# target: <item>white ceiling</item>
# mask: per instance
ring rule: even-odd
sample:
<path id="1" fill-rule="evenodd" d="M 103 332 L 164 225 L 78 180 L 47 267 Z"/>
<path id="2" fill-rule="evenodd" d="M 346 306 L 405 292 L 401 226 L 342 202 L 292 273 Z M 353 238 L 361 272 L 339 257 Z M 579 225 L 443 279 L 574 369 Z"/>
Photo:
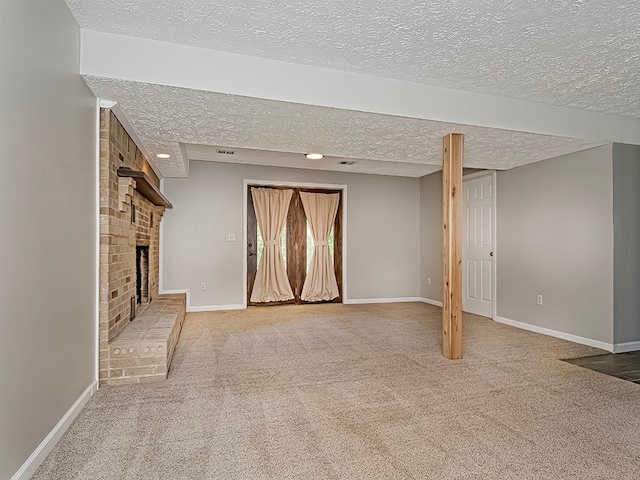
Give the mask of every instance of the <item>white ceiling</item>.
<path id="1" fill-rule="evenodd" d="M 220 146 L 198 145 L 186 144 L 184 146 L 187 156 L 192 160 L 253 165 L 262 165 L 291 168 L 299 168 L 317 170 L 328 170 L 346 172 L 385 175 L 394 175 L 412 177 L 420 177 L 438 171 L 441 167 L 422 163 L 393 162 L 364 159 L 345 158 L 326 156 L 318 160 L 308 160 L 304 154 L 235 148 Z"/>
<path id="2" fill-rule="evenodd" d="M 465 133 L 465 167 L 507 169 L 595 146 L 593 142 L 559 137 L 378 114 L 253 98 L 165 86 L 87 76 L 85 80 L 94 91 L 106 98 L 118 98 L 125 115 L 146 145 L 152 145 L 155 151 L 170 152 L 174 161 L 156 161 L 164 176 L 183 176 L 180 144 L 213 145 L 207 155 L 205 147 L 199 149 L 195 158 L 193 148 L 187 149 L 188 159 L 230 161 L 217 159 L 215 154 L 218 147 L 247 148 L 266 151 L 263 158 L 274 160 L 273 152 L 318 152 L 337 158 L 369 159 L 375 161 L 369 170 L 361 160 L 350 171 L 416 176 L 417 172 L 430 173 L 440 168 L 442 161 L 442 137 L 451 132 Z M 335 163 L 316 163 L 313 168 L 346 170 Z M 383 170 L 375 164 L 385 160 L 389 165 Z"/>
<path id="3" fill-rule="evenodd" d="M 409 1 L 404 0 L 299 2 L 238 0 L 231 2 L 148 0 L 67 0 L 82 28 L 284 61 L 550 104 L 640 118 L 640 9 L 637 1 L 577 0 L 526 1 L 465 0 Z M 454 131 L 465 133 L 466 166 L 505 169 L 602 144 L 592 138 L 571 138 L 492 128 L 275 101 L 99 76 L 84 76 L 90 86 L 101 97 L 117 101 L 147 152 L 170 151 L 175 161 L 156 162 L 164 176 L 185 176 L 186 168 L 179 143 L 211 145 L 300 153 L 315 149 L 332 156 L 395 162 L 396 174 L 407 174 L 402 164 L 440 164 L 441 135 Z"/>

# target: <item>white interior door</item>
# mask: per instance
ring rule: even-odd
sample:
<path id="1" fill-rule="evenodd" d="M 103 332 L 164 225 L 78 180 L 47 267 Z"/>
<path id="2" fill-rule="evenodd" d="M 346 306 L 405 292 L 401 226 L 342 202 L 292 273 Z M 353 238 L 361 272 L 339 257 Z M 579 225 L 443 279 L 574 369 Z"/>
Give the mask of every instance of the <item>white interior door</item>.
<path id="1" fill-rule="evenodd" d="M 495 204 L 494 177 L 490 175 L 464 180 L 464 210 L 463 277 L 463 311 L 493 318 L 494 284 L 494 247 L 495 243 L 494 234 L 494 208 Z"/>

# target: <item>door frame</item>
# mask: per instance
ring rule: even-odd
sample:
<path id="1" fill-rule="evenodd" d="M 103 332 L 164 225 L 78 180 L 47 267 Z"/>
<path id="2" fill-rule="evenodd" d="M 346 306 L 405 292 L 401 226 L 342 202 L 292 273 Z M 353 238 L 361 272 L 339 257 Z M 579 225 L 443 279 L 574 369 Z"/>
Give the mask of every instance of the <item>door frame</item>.
<path id="1" fill-rule="evenodd" d="M 278 186 L 280 187 L 303 188 L 325 190 L 340 190 L 342 194 L 341 202 L 342 214 L 342 304 L 347 303 L 347 241 L 347 185 L 341 184 L 332 184 L 306 183 L 287 181 L 259 180 L 243 179 L 243 308 L 247 309 L 247 295 L 248 291 L 247 282 L 247 254 L 248 243 L 247 234 L 248 230 L 247 213 L 248 206 L 247 203 L 249 186 L 271 187 Z"/>
<path id="2" fill-rule="evenodd" d="M 495 321 L 497 317 L 497 275 L 498 253 L 497 224 L 497 173 L 494 169 L 490 171 L 483 171 L 469 174 L 463 176 L 463 186 L 466 181 L 487 177 L 491 177 L 493 193 L 492 198 L 493 203 L 492 210 L 492 218 L 493 254 L 492 285 L 492 319 Z M 466 235 L 466 231 L 464 231 L 462 235 Z M 464 268 L 465 262 L 462 262 Z"/>

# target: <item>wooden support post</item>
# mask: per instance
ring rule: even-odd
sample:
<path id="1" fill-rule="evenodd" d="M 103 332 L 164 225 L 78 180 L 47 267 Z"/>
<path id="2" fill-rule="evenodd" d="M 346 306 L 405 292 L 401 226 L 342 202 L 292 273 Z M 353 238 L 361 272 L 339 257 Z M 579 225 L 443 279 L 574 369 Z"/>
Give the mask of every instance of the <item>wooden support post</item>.
<path id="1" fill-rule="evenodd" d="M 450 359 L 461 359 L 463 355 L 462 342 L 462 231 L 461 227 L 462 197 L 463 187 L 462 183 L 463 145 L 464 136 L 460 134 L 448 134 L 443 139 L 443 286 L 443 340 L 442 351 L 444 356 Z"/>

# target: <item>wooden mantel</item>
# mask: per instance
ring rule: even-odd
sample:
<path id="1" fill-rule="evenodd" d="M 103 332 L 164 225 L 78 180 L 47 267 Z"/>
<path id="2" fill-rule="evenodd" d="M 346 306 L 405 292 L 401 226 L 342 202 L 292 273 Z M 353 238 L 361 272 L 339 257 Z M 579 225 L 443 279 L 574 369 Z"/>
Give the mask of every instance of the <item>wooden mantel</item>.
<path id="1" fill-rule="evenodd" d="M 152 184 L 148 176 L 142 171 L 134 170 L 128 167 L 119 167 L 117 173 L 118 177 L 128 177 L 133 178 L 136 182 L 136 190 L 143 196 L 157 206 L 162 206 L 166 208 L 172 208 L 172 205 L 166 197 L 161 193 L 159 189 Z"/>

